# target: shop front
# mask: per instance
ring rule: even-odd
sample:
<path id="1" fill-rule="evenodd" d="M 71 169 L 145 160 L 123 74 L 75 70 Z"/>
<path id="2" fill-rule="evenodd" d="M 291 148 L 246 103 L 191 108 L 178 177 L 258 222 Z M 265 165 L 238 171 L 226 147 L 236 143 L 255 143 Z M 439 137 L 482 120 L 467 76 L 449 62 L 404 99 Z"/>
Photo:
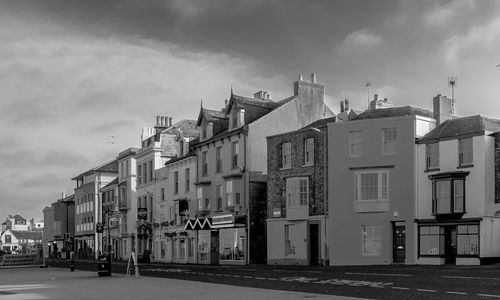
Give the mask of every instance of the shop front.
<path id="1" fill-rule="evenodd" d="M 212 230 L 218 230 L 218 258 L 219 264 L 237 264 L 242 265 L 246 264 L 247 259 L 247 237 L 245 224 L 237 223 L 235 214 L 226 214 L 224 215 L 214 216 L 212 219 Z"/>

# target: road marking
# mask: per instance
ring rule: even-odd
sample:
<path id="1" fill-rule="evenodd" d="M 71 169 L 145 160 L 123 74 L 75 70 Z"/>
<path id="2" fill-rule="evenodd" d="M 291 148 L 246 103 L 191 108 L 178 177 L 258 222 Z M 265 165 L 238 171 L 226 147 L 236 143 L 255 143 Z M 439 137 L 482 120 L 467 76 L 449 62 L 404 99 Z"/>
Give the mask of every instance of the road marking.
<path id="1" fill-rule="evenodd" d="M 229 274 L 224 274 L 225 277 L 231 277 L 231 275 Z"/>
<path id="2" fill-rule="evenodd" d="M 352 275 L 363 275 L 380 276 L 393 276 L 406 277 L 410 277 L 414 275 L 409 274 L 403 274 L 385 273 L 370 273 L 352 272 L 345 272 L 345 274 Z"/>
<path id="3" fill-rule="evenodd" d="M 240 278 L 242 276 L 238 275 L 232 275 L 233 277 Z"/>
<path id="4" fill-rule="evenodd" d="M 266 280 L 266 278 L 262 277 L 255 277 L 255 279 L 264 280 Z"/>
<path id="5" fill-rule="evenodd" d="M 0 299 L 5 300 L 24 300 L 43 299 L 47 299 L 47 297 L 40 294 L 14 294 L 10 295 L 4 295 L 0 296 Z"/>
<path id="6" fill-rule="evenodd" d="M 491 278 L 479 277 L 461 276 L 442 276 L 443 278 L 458 279 L 463 279 L 480 280 L 500 280 L 499 278 Z"/>
<path id="7" fill-rule="evenodd" d="M 277 269 L 273 269 L 272 271 L 279 272 L 296 272 L 296 270 Z M 307 273 L 320 273 L 323 271 L 311 270 L 304 270 L 300 272 Z"/>
<path id="8" fill-rule="evenodd" d="M 417 291 L 426 292 L 438 292 L 436 290 L 422 289 L 416 289 Z"/>
<path id="9" fill-rule="evenodd" d="M 477 294 L 477 296 L 485 297 L 500 298 L 500 295 L 483 294 Z"/>
<path id="10" fill-rule="evenodd" d="M 467 293 L 461 292 L 447 291 L 446 290 L 445 294 L 450 294 L 463 295 L 467 295 Z"/>
<path id="11" fill-rule="evenodd" d="M 403 287 L 391 287 L 392 289 L 403 290 L 409 290 L 409 288 Z"/>

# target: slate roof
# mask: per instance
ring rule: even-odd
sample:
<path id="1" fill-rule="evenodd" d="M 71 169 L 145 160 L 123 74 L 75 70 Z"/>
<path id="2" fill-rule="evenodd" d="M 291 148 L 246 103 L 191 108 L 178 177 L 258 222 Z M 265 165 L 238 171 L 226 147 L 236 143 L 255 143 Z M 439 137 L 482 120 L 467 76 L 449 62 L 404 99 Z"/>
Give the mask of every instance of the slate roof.
<path id="1" fill-rule="evenodd" d="M 41 240 L 42 238 L 42 232 L 40 231 L 20 231 L 10 230 L 10 231 L 18 240 L 22 239 L 29 240 Z"/>
<path id="2" fill-rule="evenodd" d="M 468 135 L 482 135 L 498 131 L 500 131 L 500 120 L 486 117 L 479 115 L 472 116 L 462 117 L 447 120 L 428 133 L 420 139 L 420 142 L 439 140 L 445 138 L 453 138 Z"/>
<path id="3" fill-rule="evenodd" d="M 417 115 L 430 118 L 434 117 L 433 113 L 429 110 L 421 108 L 410 106 L 404 106 L 400 107 L 395 107 L 376 109 L 370 109 L 363 112 L 352 119 L 352 120 L 356 120 L 373 119 L 395 117 L 413 115 Z"/>
<path id="4" fill-rule="evenodd" d="M 228 115 L 221 111 L 211 110 L 203 108 L 202 108 L 199 115 L 198 119 L 196 122 L 196 126 L 199 126 L 203 116 L 207 121 L 212 122 L 216 122 L 220 120 L 228 120 Z"/>
<path id="5" fill-rule="evenodd" d="M 299 130 L 305 129 L 312 128 L 314 127 L 315 128 L 323 127 L 327 125 L 327 123 L 334 122 L 336 121 L 337 117 L 332 117 L 328 118 L 320 119 L 306 126 Z"/>
<path id="6" fill-rule="evenodd" d="M 233 94 L 232 94 L 227 108 L 228 110 L 229 111 L 233 103 L 236 103 L 244 106 L 249 105 L 253 106 L 266 108 L 273 109 L 281 105 L 279 102 L 275 102 L 269 99 L 259 99 L 246 97 Z"/>
<path id="7" fill-rule="evenodd" d="M 354 118 L 358 115 L 362 113 L 364 111 L 352 109 L 348 109 L 350 110 L 345 110 L 345 111 L 338 114 L 337 115 L 337 119 L 340 121 L 348 121 Z"/>
<path id="8" fill-rule="evenodd" d="M 198 136 L 198 132 L 196 126 L 196 121 L 194 120 L 189 120 L 185 119 L 185 120 L 180 121 L 166 129 L 161 132 L 161 133 L 166 134 L 173 134 L 177 135 L 177 134 L 181 133 L 183 137 L 194 138 Z"/>

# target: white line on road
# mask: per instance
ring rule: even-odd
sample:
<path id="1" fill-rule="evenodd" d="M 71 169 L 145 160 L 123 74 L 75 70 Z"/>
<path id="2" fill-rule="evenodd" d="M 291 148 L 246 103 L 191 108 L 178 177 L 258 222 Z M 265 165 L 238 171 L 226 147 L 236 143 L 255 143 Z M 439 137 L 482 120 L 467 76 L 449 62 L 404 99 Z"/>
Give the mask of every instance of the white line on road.
<path id="1" fill-rule="evenodd" d="M 403 287 L 391 287 L 392 289 L 403 290 L 409 290 L 409 288 Z"/>
<path id="2" fill-rule="evenodd" d="M 279 279 L 275 278 L 268 278 L 266 279 L 276 281 Z"/>
<path id="3" fill-rule="evenodd" d="M 426 292 L 438 292 L 436 290 L 422 289 L 416 289 L 417 291 Z"/>
<path id="4" fill-rule="evenodd" d="M 477 294 L 477 296 L 486 297 L 496 298 L 500 298 L 500 295 L 483 294 L 482 294 Z"/>
<path id="5" fill-rule="evenodd" d="M 442 276 L 443 278 L 458 279 L 463 279 L 480 280 L 500 280 L 500 278 L 491 278 L 479 277 L 461 276 Z"/>
<path id="6" fill-rule="evenodd" d="M 467 295 L 467 293 L 461 292 L 447 291 L 446 290 L 445 294 L 450 294 L 463 295 Z"/>
<path id="7" fill-rule="evenodd" d="M 232 275 L 233 277 L 240 278 L 242 276 L 238 275 Z"/>
<path id="8" fill-rule="evenodd" d="M 266 278 L 262 277 L 255 277 L 255 279 L 264 280 L 266 280 Z"/>
<path id="9" fill-rule="evenodd" d="M 42 299 L 46 299 L 47 297 L 40 294 L 14 294 L 10 295 L 4 295 L 0 296 L 0 299 L 5 300 L 23 300 Z"/>
<path id="10" fill-rule="evenodd" d="M 224 274 L 225 277 L 231 277 L 233 275 L 228 274 Z"/>
<path id="11" fill-rule="evenodd" d="M 345 274 L 352 275 L 364 275 L 381 276 L 393 276 L 406 277 L 410 277 L 414 275 L 409 274 L 403 274 L 385 273 L 370 273 L 352 272 L 345 272 Z"/>

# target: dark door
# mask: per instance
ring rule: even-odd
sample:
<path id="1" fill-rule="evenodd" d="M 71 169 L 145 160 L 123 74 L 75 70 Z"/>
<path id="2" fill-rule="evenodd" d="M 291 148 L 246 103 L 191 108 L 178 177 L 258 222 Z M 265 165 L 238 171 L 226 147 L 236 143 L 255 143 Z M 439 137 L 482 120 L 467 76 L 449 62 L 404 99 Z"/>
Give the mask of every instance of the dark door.
<path id="1" fill-rule="evenodd" d="M 448 264 L 455 264 L 456 260 L 457 250 L 457 227 L 455 226 L 446 226 L 445 229 L 445 263 Z"/>
<path id="2" fill-rule="evenodd" d="M 309 245 L 310 261 L 310 265 L 318 265 L 319 263 L 319 224 L 310 224 L 309 227 Z"/>
<path id="3" fill-rule="evenodd" d="M 219 262 L 219 232 L 218 230 L 216 231 L 211 231 L 210 253 L 210 264 L 218 264 Z"/>
<path id="4" fill-rule="evenodd" d="M 393 262 L 396 263 L 404 263 L 405 261 L 405 226 L 397 225 L 395 224 L 393 228 Z"/>

